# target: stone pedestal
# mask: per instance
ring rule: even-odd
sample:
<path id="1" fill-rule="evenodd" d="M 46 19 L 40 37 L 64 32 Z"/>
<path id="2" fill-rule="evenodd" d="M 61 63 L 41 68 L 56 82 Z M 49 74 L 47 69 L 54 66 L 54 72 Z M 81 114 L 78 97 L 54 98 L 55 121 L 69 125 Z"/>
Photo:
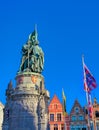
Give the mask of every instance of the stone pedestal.
<path id="1" fill-rule="evenodd" d="M 44 87 L 44 79 L 42 75 L 40 74 L 35 73 L 31 72 L 22 72 L 24 73 L 19 73 L 16 77 L 16 86 L 14 90 L 8 95 L 10 95 L 8 99 L 7 100 L 7 108 L 9 111 L 8 127 L 8 130 L 46 130 L 49 128 L 47 128 L 48 124 L 48 105 L 49 93 Z M 7 130 L 7 129 L 4 129 L 5 125 L 3 125 L 3 129 L 3 130 Z"/>

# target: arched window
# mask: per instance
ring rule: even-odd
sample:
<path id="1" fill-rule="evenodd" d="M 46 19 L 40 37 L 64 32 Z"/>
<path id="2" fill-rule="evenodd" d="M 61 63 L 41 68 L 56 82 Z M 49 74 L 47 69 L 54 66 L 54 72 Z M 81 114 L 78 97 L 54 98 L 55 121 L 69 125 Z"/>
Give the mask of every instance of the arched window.
<path id="1" fill-rule="evenodd" d="M 75 113 L 79 113 L 79 107 L 75 107 Z"/>

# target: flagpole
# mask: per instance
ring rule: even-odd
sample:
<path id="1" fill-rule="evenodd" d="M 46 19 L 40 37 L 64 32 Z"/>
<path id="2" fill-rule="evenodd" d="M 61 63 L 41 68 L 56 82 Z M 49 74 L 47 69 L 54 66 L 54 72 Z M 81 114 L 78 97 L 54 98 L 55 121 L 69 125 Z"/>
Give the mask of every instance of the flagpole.
<path id="1" fill-rule="evenodd" d="M 86 91 L 86 95 L 87 105 L 88 117 L 88 130 L 90 130 L 90 120 L 88 107 L 88 91 Z M 83 69 L 84 77 L 84 81 L 86 78 L 86 76 L 84 68 L 84 55 L 82 55 L 82 59 Z M 87 87 L 84 89 L 88 88 L 87 83 L 85 87 Z"/>

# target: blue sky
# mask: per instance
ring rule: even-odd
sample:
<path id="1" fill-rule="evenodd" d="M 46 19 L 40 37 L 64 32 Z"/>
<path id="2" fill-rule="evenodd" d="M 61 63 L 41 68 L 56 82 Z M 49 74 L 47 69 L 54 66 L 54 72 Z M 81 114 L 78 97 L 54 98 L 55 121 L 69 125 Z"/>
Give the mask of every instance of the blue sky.
<path id="1" fill-rule="evenodd" d="M 83 89 L 83 77 L 82 60 L 81 58 L 83 53 L 85 58 L 85 62 L 97 81 L 97 84 L 99 84 L 99 63 L 98 59 L 99 53 L 99 1 L 97 0 L 74 0 L 76 1 L 70 0 L 49 0 L 51 1 L 45 0 L 27 0 L 16 1 L 10 0 L 11 1 L 4 0 L 6 1 L 1 1 L 0 6 L 0 65 L 0 100 L 5 104 L 6 97 L 5 96 L 5 91 L 7 87 L 9 81 L 12 80 L 15 88 L 15 77 L 20 65 L 21 57 L 21 51 L 22 45 L 26 43 L 29 35 L 34 29 L 34 25 L 37 24 L 39 38 L 40 44 L 44 52 L 45 56 L 45 62 L 43 74 L 45 78 L 45 86 L 50 92 L 51 100 L 55 93 L 59 98 L 62 102 L 62 88 L 64 89 L 67 99 L 67 111 L 69 112 L 73 104 L 75 99 L 79 99 L 78 100 L 83 107 L 86 103 L 85 93 Z M 99 85 L 92 93 L 92 98 L 96 97 L 99 103 Z"/>

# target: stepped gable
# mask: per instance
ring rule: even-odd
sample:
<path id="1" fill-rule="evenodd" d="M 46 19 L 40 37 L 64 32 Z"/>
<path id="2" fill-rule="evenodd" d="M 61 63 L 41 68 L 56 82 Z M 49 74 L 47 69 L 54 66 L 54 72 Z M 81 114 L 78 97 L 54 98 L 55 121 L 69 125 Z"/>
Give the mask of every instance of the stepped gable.
<path id="1" fill-rule="evenodd" d="M 60 101 L 56 95 L 54 95 L 54 96 L 50 102 L 49 107 L 50 105 L 50 104 L 54 103 L 58 103 L 62 105 Z"/>
<path id="2" fill-rule="evenodd" d="M 70 126 L 73 130 L 73 128 L 81 129 L 85 129 L 86 130 L 87 128 L 87 121 L 85 117 L 85 113 L 84 113 L 83 109 L 78 101 L 79 100 L 75 100 L 75 101 L 70 113 Z"/>
<path id="3" fill-rule="evenodd" d="M 75 108 L 77 107 L 81 110 L 78 112 L 83 112 L 83 109 L 77 99 L 76 99 L 73 106 L 71 110 L 70 115 L 73 114 L 75 114 Z"/>
<path id="4" fill-rule="evenodd" d="M 52 111 L 56 112 L 54 111 L 58 112 L 56 111 L 61 112 L 63 111 L 63 109 L 62 105 L 60 101 L 56 95 L 55 94 L 51 101 L 48 108 L 50 112 L 51 111 Z"/>

